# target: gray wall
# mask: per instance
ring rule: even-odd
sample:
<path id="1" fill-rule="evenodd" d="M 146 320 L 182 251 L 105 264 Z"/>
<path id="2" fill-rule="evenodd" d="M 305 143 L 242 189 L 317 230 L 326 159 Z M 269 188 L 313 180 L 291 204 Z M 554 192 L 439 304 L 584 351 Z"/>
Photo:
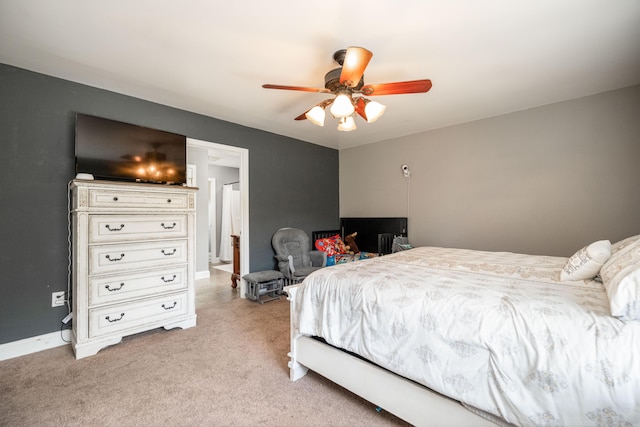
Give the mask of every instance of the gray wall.
<path id="1" fill-rule="evenodd" d="M 616 240 L 640 233 L 640 85 L 624 89 L 532 109 L 346 150 L 340 151 L 340 216 L 408 216 L 410 241 L 415 245 L 428 245 L 568 256 L 584 245 L 598 239 Z M 409 164 L 411 173 L 410 182 L 401 175 L 401 164 Z"/>
<path id="2" fill-rule="evenodd" d="M 76 112 L 94 115 L 183 134 L 196 139 L 249 149 L 250 220 L 250 271 L 275 268 L 270 240 L 275 229 L 285 226 L 296 226 L 308 231 L 331 228 L 338 226 L 338 151 L 107 91 L 0 64 L 0 241 L 0 344 L 60 330 L 61 320 L 66 313 L 64 308 L 51 308 L 51 292 L 67 289 L 68 254 L 67 233 L 67 184 L 74 176 L 74 125 Z M 324 170 L 321 183 L 316 175 L 316 170 Z"/>

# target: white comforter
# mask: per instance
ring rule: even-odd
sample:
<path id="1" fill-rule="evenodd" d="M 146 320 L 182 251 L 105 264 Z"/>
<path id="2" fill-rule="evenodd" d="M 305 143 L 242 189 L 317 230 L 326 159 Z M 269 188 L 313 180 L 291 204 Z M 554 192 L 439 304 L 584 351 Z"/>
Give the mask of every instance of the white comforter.
<path id="1" fill-rule="evenodd" d="M 376 258 L 320 269 L 307 278 L 296 294 L 297 313 L 293 316 L 301 334 L 321 337 L 333 345 L 353 352 L 390 370 L 464 403 L 488 412 L 516 425 L 547 426 L 640 426 L 640 322 L 623 322 L 610 316 L 607 296 L 601 284 L 595 281 L 560 282 L 558 277 L 566 258 L 425 247 Z"/>

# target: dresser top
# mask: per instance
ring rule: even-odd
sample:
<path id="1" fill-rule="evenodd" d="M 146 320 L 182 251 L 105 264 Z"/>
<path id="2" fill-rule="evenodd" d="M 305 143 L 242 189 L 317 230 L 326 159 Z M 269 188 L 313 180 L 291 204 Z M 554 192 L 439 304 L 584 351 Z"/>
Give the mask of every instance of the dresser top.
<path id="1" fill-rule="evenodd" d="M 121 188 L 147 190 L 163 191 L 172 190 L 179 190 L 196 191 L 200 189 L 197 187 L 191 187 L 183 185 L 175 185 L 139 182 L 121 181 L 97 180 L 91 180 L 75 179 L 70 182 L 69 188 L 86 186 L 89 187 L 98 187 Z"/>

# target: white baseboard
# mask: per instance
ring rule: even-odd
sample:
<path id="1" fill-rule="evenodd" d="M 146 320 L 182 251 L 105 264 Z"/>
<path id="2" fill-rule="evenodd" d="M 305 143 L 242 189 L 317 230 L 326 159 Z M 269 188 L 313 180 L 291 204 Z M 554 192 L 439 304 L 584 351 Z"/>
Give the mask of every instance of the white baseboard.
<path id="1" fill-rule="evenodd" d="M 63 330 L 62 332 L 58 331 L 3 344 L 0 345 L 0 361 L 9 359 L 37 352 L 65 345 L 70 345 L 70 343 L 63 340 L 63 335 L 68 341 L 70 338 L 71 330 Z"/>
<path id="2" fill-rule="evenodd" d="M 209 270 L 207 270 L 205 271 L 195 272 L 195 280 L 206 279 L 210 278 L 210 274 Z"/>

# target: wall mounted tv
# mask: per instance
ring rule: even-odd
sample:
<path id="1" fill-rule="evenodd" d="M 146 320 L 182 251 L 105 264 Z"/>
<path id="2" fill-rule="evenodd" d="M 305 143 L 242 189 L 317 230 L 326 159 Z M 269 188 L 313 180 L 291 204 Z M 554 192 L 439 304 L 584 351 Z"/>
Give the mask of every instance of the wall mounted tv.
<path id="1" fill-rule="evenodd" d="M 83 173 L 92 174 L 95 179 L 101 179 L 169 184 L 186 184 L 186 136 L 78 113 L 76 117 L 76 138 L 75 142 L 76 174 Z"/>

